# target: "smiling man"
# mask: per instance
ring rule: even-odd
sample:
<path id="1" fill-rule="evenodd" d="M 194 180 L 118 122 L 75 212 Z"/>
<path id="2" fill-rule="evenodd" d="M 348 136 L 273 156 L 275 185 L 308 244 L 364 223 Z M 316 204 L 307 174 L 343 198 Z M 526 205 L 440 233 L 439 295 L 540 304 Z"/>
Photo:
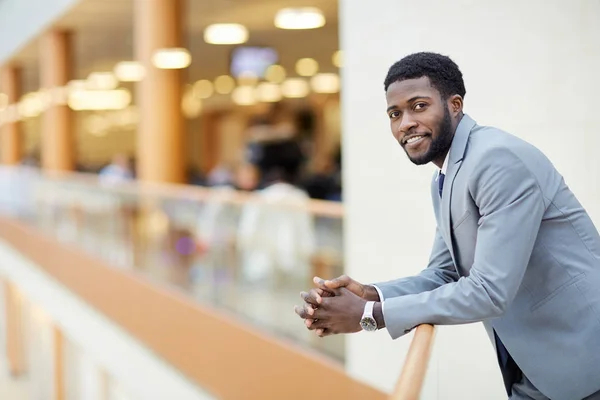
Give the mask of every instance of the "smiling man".
<path id="1" fill-rule="evenodd" d="M 295 309 L 307 326 L 321 336 L 386 328 L 394 340 L 421 324 L 453 325 L 482 321 L 496 350 L 508 396 L 512 399 L 554 399 L 559 400 L 600 399 L 600 236 L 588 215 L 549 160 L 535 147 L 499 129 L 481 126 L 462 111 L 466 91 L 460 70 L 450 58 L 434 53 L 417 53 L 405 57 L 390 68 L 384 83 L 391 132 L 413 163 L 420 165 L 433 162 L 438 168 L 431 181 L 431 194 L 437 227 L 429 264 L 419 275 L 372 285 L 363 285 L 346 276 L 327 281 L 315 278 L 317 287 L 301 294 L 305 304 Z"/>

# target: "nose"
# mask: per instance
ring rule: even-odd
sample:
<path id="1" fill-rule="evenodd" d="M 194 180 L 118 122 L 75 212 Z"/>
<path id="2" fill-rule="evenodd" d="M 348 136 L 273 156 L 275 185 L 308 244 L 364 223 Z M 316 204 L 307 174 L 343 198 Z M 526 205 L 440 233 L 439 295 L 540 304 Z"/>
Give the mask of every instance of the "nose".
<path id="1" fill-rule="evenodd" d="M 407 134 L 410 130 L 415 128 L 418 124 L 412 117 L 409 113 L 404 113 L 398 127 L 398 137 L 402 137 Z"/>

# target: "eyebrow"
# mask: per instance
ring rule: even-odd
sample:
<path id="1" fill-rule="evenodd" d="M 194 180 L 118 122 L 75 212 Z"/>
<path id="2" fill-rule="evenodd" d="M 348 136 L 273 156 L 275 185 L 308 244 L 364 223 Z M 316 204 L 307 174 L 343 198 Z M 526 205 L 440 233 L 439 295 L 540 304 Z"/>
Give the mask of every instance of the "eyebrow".
<path id="1" fill-rule="evenodd" d="M 407 101 L 409 103 L 410 103 L 418 99 L 425 99 L 430 100 L 431 98 L 430 96 L 418 95 L 416 96 L 414 96 Z M 388 112 L 397 108 L 399 108 L 395 105 L 394 105 L 387 107 L 387 112 Z"/>

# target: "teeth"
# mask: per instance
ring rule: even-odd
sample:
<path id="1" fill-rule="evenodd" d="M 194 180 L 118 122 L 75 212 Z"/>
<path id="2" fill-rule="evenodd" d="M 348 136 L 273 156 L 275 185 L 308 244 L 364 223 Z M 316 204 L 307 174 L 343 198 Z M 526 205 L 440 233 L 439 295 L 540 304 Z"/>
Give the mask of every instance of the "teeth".
<path id="1" fill-rule="evenodd" d="M 412 143 L 422 138 L 422 136 L 414 136 L 416 137 L 412 137 L 407 140 L 407 143 Z"/>

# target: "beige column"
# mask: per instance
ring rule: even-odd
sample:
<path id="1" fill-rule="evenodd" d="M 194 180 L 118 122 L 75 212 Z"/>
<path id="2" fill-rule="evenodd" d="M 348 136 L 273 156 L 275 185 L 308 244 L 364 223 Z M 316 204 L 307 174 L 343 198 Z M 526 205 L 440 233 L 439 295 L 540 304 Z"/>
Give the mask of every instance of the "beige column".
<path id="1" fill-rule="evenodd" d="M 20 163 L 22 155 L 22 144 L 23 142 L 21 128 L 21 123 L 18 121 L 3 125 L 1 129 L 0 144 L 0 156 L 2 164 L 9 165 L 15 165 Z M 18 102 L 21 95 L 21 68 L 7 64 L 0 72 L 0 85 L 2 92 L 7 95 L 9 104 L 13 104 Z"/>
<path id="2" fill-rule="evenodd" d="M 53 103 L 42 115 L 41 148 L 42 168 L 57 171 L 64 171 L 73 170 L 75 165 L 75 149 L 74 132 L 72 124 L 72 113 L 67 105 Z M 42 38 L 40 46 L 40 77 L 41 87 L 45 89 L 59 88 L 65 86 L 71 78 L 72 61 L 71 44 L 71 33 L 64 31 L 54 30 L 46 33 Z"/>
<path id="3" fill-rule="evenodd" d="M 151 61 L 153 53 L 158 49 L 165 48 L 182 47 L 182 0 L 134 0 L 134 45 L 136 58 L 146 67 L 146 78 L 137 84 L 136 99 L 140 112 L 140 120 L 137 137 L 137 171 L 140 179 L 150 181 L 175 182 L 183 182 L 185 176 L 184 123 L 181 111 L 182 85 L 182 71 L 159 69 L 153 66 Z"/>
<path id="4" fill-rule="evenodd" d="M 20 294 L 14 285 L 4 280 L 4 286 L 6 314 L 6 332 L 5 336 L 6 340 L 6 351 L 9 371 L 12 376 L 20 376 L 26 372 L 26 357 L 23 326 L 22 303 L 22 299 Z"/>

